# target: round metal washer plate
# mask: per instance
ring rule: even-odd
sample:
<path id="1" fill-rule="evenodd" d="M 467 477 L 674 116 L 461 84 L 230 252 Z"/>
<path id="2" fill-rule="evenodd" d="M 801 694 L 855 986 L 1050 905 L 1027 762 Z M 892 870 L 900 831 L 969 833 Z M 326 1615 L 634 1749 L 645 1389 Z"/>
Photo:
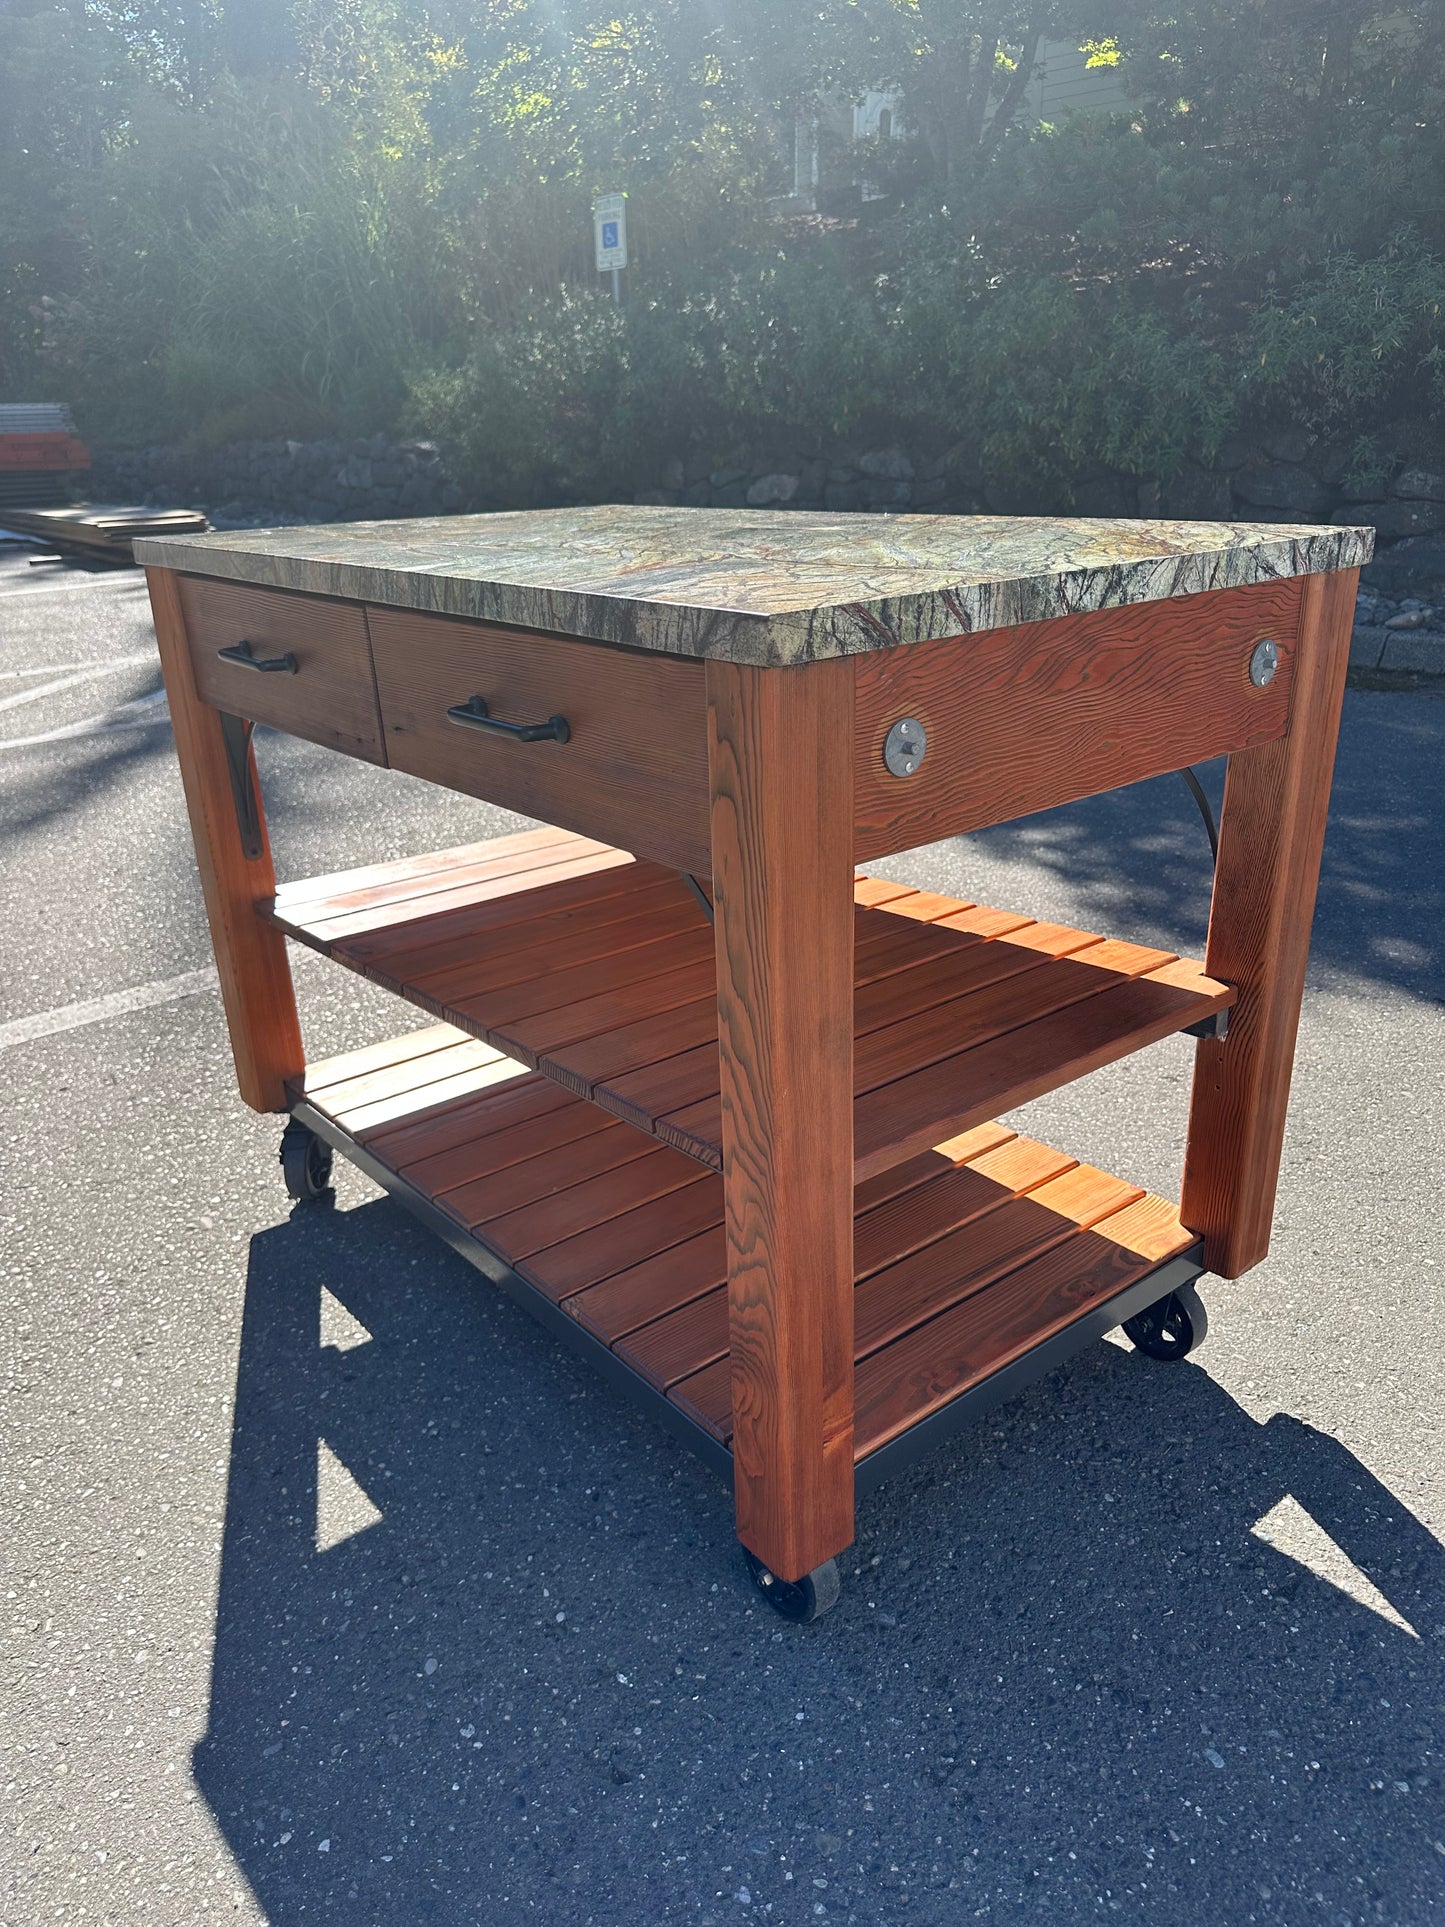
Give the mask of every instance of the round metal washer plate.
<path id="1" fill-rule="evenodd" d="M 1256 687 L 1265 688 L 1273 679 L 1278 669 L 1279 655 L 1277 644 L 1272 639 L 1264 639 L 1257 643 L 1252 652 L 1249 665 L 1250 680 Z"/>
<path id="2" fill-rule="evenodd" d="M 914 718 L 903 718 L 893 724 L 886 737 L 883 751 L 885 766 L 894 777 L 905 777 L 913 775 L 922 763 L 926 751 L 927 733 L 921 722 Z"/>

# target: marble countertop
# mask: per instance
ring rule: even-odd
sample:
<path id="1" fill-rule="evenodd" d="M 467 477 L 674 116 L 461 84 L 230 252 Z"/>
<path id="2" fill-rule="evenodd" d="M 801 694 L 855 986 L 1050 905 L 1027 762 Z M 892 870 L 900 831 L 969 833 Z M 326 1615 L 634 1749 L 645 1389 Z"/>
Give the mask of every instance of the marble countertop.
<path id="1" fill-rule="evenodd" d="M 851 515 L 647 506 L 611 506 L 143 538 L 134 543 L 137 562 L 233 580 L 502 623 L 672 654 L 780 667 L 1097 609 L 1184 596 L 1262 581 L 1359 566 L 1370 559 L 1374 534 L 1369 528 L 1114 519 Z"/>

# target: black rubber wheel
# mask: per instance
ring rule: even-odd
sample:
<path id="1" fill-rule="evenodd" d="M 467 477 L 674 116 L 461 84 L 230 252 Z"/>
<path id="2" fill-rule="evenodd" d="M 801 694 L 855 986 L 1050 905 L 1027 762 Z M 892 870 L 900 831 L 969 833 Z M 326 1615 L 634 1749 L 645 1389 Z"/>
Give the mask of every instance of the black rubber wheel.
<path id="1" fill-rule="evenodd" d="M 1185 1358 L 1202 1343 L 1207 1333 L 1208 1323 L 1204 1305 L 1193 1286 L 1184 1286 L 1124 1322 L 1123 1330 L 1136 1349 L 1156 1360 L 1171 1362 Z"/>
<path id="2" fill-rule="evenodd" d="M 284 1129 L 279 1154 L 287 1194 L 298 1201 L 312 1201 L 330 1194 L 334 1149 L 307 1126 L 293 1118 Z"/>
<path id="3" fill-rule="evenodd" d="M 835 1605 L 840 1595 L 841 1583 L 836 1560 L 830 1560 L 797 1582 L 786 1582 L 779 1578 L 760 1560 L 744 1547 L 744 1556 L 754 1583 L 771 1608 L 784 1618 L 794 1623 L 809 1623 L 821 1617 Z"/>

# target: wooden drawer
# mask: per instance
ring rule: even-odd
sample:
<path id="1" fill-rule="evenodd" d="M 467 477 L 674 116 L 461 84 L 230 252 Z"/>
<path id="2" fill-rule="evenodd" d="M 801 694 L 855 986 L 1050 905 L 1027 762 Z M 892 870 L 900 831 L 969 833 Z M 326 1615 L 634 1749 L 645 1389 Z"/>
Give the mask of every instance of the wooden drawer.
<path id="1" fill-rule="evenodd" d="M 855 688 L 855 852 L 859 861 L 1022 816 L 1281 737 L 1287 728 L 1301 603 L 1301 581 L 1295 579 L 1222 590 L 1205 595 L 1097 611 L 1011 628 L 895 648 L 858 658 Z M 928 739 L 923 763 L 912 776 L 894 777 L 884 765 L 884 745 L 891 725 L 909 716 L 924 724 Z M 1251 651 L 1264 638 L 1276 642 L 1279 664 L 1269 684 L 1256 688 L 1249 674 Z"/>
<path id="2" fill-rule="evenodd" d="M 180 576 L 179 591 L 198 692 L 205 703 L 375 763 L 386 761 L 364 612 L 362 606 L 236 583 Z M 293 656 L 296 671 L 263 672 L 220 655 L 245 643 L 259 659 Z"/>
<path id="3" fill-rule="evenodd" d="M 677 868 L 705 875 L 711 870 L 704 663 L 411 612 L 371 606 L 367 608 L 388 760 L 392 766 Z M 528 742 L 484 732 L 449 719 L 447 711 L 481 696 L 492 719 L 543 724 L 554 714 L 566 717 L 569 739 Z"/>

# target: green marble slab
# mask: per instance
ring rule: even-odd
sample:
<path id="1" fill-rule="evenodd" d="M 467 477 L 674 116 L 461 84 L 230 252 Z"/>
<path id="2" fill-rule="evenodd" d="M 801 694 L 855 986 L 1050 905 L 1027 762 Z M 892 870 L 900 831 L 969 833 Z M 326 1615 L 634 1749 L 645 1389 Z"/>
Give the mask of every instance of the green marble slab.
<path id="1" fill-rule="evenodd" d="M 640 506 L 612 506 L 145 538 L 134 543 L 137 561 L 228 579 L 531 628 L 676 655 L 781 667 L 1087 611 L 1362 565 L 1372 553 L 1373 532 L 1367 528 L 1102 519 L 854 515 Z"/>

